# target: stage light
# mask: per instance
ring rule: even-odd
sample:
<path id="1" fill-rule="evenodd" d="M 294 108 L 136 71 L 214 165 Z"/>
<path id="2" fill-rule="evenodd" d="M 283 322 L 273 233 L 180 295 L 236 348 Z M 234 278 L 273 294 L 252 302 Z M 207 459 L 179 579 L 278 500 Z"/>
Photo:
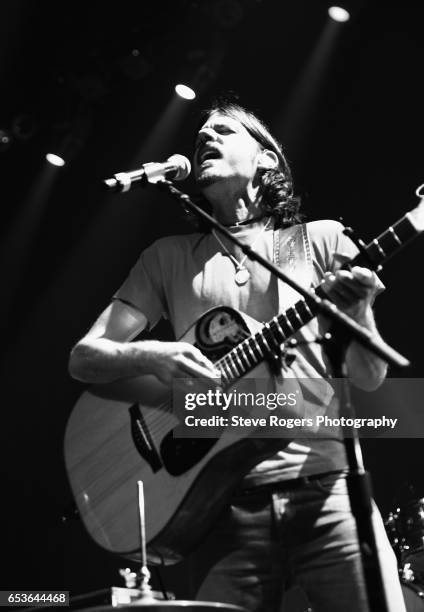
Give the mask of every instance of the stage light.
<path id="1" fill-rule="evenodd" d="M 49 153 L 46 154 L 46 160 L 51 164 L 60 167 L 64 166 L 65 164 L 73 161 L 83 148 L 88 127 L 84 120 L 74 121 L 73 130 L 67 134 L 59 141 L 54 142 L 50 144 L 51 149 Z"/>
<path id="2" fill-rule="evenodd" d="M 45 157 L 47 161 L 51 164 L 55 166 L 60 167 L 64 166 L 66 162 L 65 161 L 62 157 L 53 153 L 47 153 Z"/>
<path id="3" fill-rule="evenodd" d="M 191 100 L 193 100 L 196 96 L 196 95 L 195 91 L 186 85 L 182 84 L 179 84 L 175 86 L 175 90 L 178 95 L 184 99 Z"/>
<path id="4" fill-rule="evenodd" d="M 12 142 L 12 137 L 9 131 L 5 129 L 0 129 L 0 152 L 3 152 L 7 150 L 10 146 Z"/>
<path id="5" fill-rule="evenodd" d="M 335 6 L 333 6 L 328 9 L 328 12 L 330 16 L 334 21 L 341 22 L 346 22 L 350 19 L 350 15 L 348 11 L 345 9 L 341 7 Z"/>

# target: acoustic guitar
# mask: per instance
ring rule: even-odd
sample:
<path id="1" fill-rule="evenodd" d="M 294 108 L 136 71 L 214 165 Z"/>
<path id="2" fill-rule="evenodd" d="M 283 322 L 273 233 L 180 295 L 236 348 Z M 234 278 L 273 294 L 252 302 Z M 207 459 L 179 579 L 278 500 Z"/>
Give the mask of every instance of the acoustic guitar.
<path id="1" fill-rule="evenodd" d="M 146 534 L 149 562 L 164 564 L 174 563 L 190 552 L 203 537 L 227 502 L 243 475 L 261 460 L 275 453 L 282 445 L 281 440 L 270 437 L 260 438 L 254 426 L 235 436 L 225 427 L 215 438 L 177 438 L 172 434 L 179 425 L 178 418 L 172 409 L 170 391 L 153 376 L 143 376 L 107 385 L 93 386 L 81 396 L 70 416 L 66 429 L 64 450 L 67 471 L 80 516 L 89 533 L 98 544 L 109 551 L 134 559 L 139 559 L 139 532 L 136 481 L 143 480 L 146 505 Z M 250 375 L 257 379 L 268 379 L 272 376 L 267 362 L 277 348 L 317 315 L 312 304 L 303 298 L 264 325 L 229 307 L 217 307 L 205 312 L 180 340 L 195 343 L 221 372 L 223 389 L 231 389 L 242 378 Z M 424 229 L 424 198 L 420 204 L 366 246 L 349 264 L 376 268 L 397 252 Z"/>

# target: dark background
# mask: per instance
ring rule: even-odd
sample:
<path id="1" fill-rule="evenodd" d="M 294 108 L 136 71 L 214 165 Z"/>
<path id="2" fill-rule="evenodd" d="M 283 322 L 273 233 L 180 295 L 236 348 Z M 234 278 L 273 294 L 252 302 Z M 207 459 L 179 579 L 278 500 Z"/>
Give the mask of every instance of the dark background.
<path id="1" fill-rule="evenodd" d="M 190 230 L 177 206 L 152 188 L 123 195 L 108 196 L 98 187 L 102 178 L 152 159 L 159 162 L 176 151 L 189 156 L 198 114 L 216 94 L 232 91 L 244 105 L 258 112 L 284 141 L 284 130 L 277 131 L 295 86 L 327 22 L 327 4 L 319 0 L 175 0 L 171 2 L 68 3 L 7 0 L 0 7 L 1 90 L 0 129 L 7 131 L 0 148 L 2 235 L 3 338 L 1 431 L 2 465 L 2 589 L 67 588 L 75 594 L 122 583 L 115 571 L 128 563 L 96 547 L 78 520 L 61 521 L 72 500 L 63 461 L 63 437 L 67 417 L 84 387 L 67 376 L 68 352 L 107 304 L 141 249 L 160 236 Z M 301 123 L 302 140 L 290 135 L 285 144 L 308 220 L 343 217 L 366 241 L 371 239 L 418 203 L 413 191 L 424 180 L 422 158 L 424 136 L 422 107 L 423 53 L 422 26 L 423 10 L 405 2 L 391 6 L 375 1 L 352 3 L 353 19 L 341 27 L 319 86 L 310 89 L 302 100 L 308 111 Z M 391 370 L 392 377 L 421 377 L 422 326 L 421 321 L 422 241 L 418 240 L 389 263 L 382 276 L 387 289 L 378 301 L 377 319 L 384 338 L 412 361 L 409 371 Z M 415 496 L 423 496 L 422 439 L 365 441 L 363 445 L 366 463 L 373 476 L 375 495 L 384 516 L 406 495 L 407 483 L 415 486 Z M 194 102 L 174 101 L 178 119 L 166 128 L 169 138 L 144 146 L 172 99 L 175 82 L 201 69 L 201 94 Z M 63 168 L 48 167 L 43 155 L 68 134 L 71 138 L 72 160 Z M 155 157 L 138 157 L 139 152 L 155 150 Z M 173 588 L 180 577 L 169 579 Z"/>

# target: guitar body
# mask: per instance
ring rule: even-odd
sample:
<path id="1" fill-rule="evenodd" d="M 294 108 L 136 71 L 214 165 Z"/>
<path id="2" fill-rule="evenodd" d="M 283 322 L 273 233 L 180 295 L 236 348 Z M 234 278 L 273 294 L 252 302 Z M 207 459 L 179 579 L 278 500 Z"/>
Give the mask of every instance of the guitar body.
<path id="1" fill-rule="evenodd" d="M 233 490 L 245 473 L 262 459 L 272 454 L 285 443 L 275 438 L 262 439 L 255 437 L 255 427 L 234 434 L 225 429 L 218 438 L 173 439 L 171 431 L 180 423 L 169 408 L 170 391 L 153 376 L 143 376 L 129 380 L 95 387 L 81 396 L 68 420 L 65 437 L 65 461 L 72 489 L 82 520 L 94 540 L 105 549 L 132 558 L 139 557 L 139 524 L 137 502 L 137 481 L 142 480 L 144 485 L 146 533 L 149 561 L 153 563 L 173 563 L 185 556 L 203 537 L 227 502 Z M 241 340 L 261 327 L 256 321 L 230 308 L 218 307 L 207 312 L 180 339 L 197 345 L 214 362 Z M 270 392 L 270 369 L 265 363 L 253 368 L 250 376 L 263 381 Z"/>

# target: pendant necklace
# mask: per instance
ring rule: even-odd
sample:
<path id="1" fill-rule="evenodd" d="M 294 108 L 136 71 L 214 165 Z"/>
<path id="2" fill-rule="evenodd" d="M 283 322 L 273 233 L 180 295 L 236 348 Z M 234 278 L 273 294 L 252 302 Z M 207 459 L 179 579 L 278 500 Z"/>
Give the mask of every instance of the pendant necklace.
<path id="1" fill-rule="evenodd" d="M 236 270 L 234 278 L 236 284 L 240 286 L 246 284 L 250 278 L 250 274 L 248 270 L 244 265 L 245 262 L 249 255 L 245 255 L 240 262 L 230 252 L 226 246 L 221 240 L 214 230 L 211 231 L 217 241 L 224 249 L 227 254 L 231 259 L 236 266 Z M 268 226 L 271 220 L 271 216 L 267 222 L 260 231 L 259 231 L 250 247 L 252 250 L 259 238 L 264 232 Z"/>

